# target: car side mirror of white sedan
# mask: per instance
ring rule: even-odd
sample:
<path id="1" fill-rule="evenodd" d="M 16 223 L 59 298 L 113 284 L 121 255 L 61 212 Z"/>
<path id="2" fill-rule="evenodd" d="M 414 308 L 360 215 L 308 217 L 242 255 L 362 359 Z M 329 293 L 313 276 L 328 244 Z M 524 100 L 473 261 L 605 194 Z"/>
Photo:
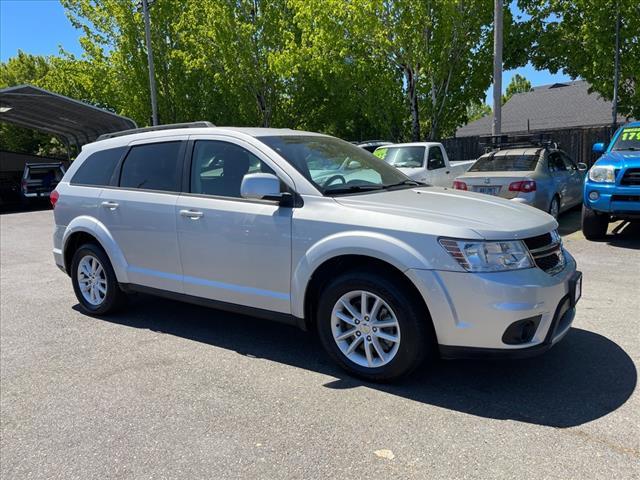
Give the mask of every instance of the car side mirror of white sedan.
<path id="1" fill-rule="evenodd" d="M 587 164 L 583 163 L 584 162 L 580 162 L 576 164 L 579 171 L 584 171 L 588 170 L 588 168 Z"/>

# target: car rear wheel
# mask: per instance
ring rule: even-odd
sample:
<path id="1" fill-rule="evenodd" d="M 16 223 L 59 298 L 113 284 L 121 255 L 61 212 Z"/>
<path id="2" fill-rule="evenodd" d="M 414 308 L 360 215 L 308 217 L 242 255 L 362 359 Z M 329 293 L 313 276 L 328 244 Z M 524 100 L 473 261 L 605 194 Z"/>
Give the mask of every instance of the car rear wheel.
<path id="1" fill-rule="evenodd" d="M 317 314 L 317 327 L 322 344 L 331 357 L 351 374 L 372 381 L 384 381 L 403 377 L 418 367 L 427 354 L 435 352 L 435 342 L 430 319 L 416 298 L 386 276 L 373 272 L 348 272 L 335 279 L 322 291 Z"/>
<path id="2" fill-rule="evenodd" d="M 582 231 L 585 237 L 590 240 L 595 240 L 604 238 L 606 236 L 609 220 L 608 216 L 605 214 L 600 214 L 591 209 L 587 208 L 583 205 L 582 210 Z"/>
<path id="3" fill-rule="evenodd" d="M 99 245 L 89 243 L 81 246 L 74 254 L 72 259 L 71 276 L 74 291 L 83 312 L 92 315 L 102 315 L 110 313 L 121 307 L 127 297 L 119 287 L 114 271 L 106 254 Z"/>

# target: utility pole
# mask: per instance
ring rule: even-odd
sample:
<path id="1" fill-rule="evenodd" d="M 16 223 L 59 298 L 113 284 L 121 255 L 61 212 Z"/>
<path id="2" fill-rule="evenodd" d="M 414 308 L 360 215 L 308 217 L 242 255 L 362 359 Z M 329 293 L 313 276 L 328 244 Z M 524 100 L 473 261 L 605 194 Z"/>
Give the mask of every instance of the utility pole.
<path id="1" fill-rule="evenodd" d="M 149 77 L 152 114 L 152 125 L 158 125 L 157 103 L 156 90 L 155 77 L 153 57 L 151 40 L 149 8 L 149 0 L 141 0 L 145 27 L 145 36 L 147 52 Z"/>
<path id="2" fill-rule="evenodd" d="M 620 23 L 621 19 L 620 18 L 619 3 L 616 1 L 616 17 L 615 40 L 615 53 L 614 86 L 612 106 L 612 132 L 616 130 L 617 126 L 617 115 L 618 93 L 620 62 Z"/>
<path id="3" fill-rule="evenodd" d="M 494 57 L 493 80 L 493 113 L 492 136 L 501 135 L 501 117 L 502 73 L 503 30 L 503 0 L 494 0 Z"/>

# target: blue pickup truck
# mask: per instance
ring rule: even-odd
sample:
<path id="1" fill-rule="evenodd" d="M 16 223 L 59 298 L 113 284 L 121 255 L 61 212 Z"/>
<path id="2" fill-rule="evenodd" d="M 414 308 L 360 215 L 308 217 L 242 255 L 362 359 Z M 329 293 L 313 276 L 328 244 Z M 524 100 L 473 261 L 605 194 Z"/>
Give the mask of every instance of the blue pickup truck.
<path id="1" fill-rule="evenodd" d="M 584 194 L 582 214 L 582 231 L 587 239 L 596 239 L 603 238 L 606 234 L 609 222 L 617 220 L 640 220 L 640 122 L 632 122 L 622 127 L 616 131 L 608 147 L 603 143 L 596 143 L 593 147 L 594 152 L 603 154 L 588 172 L 588 177 L 584 186 Z"/>

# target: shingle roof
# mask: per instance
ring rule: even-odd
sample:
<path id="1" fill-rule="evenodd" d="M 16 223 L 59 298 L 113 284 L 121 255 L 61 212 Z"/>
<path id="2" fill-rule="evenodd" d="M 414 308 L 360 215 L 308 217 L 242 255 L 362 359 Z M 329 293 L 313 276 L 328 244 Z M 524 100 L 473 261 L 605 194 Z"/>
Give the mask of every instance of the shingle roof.
<path id="1" fill-rule="evenodd" d="M 530 131 L 553 130 L 562 128 L 600 126 L 609 125 L 612 119 L 611 102 L 605 100 L 596 93 L 588 94 L 589 84 L 585 81 L 579 80 L 570 82 L 558 83 L 536 87 L 530 92 L 515 94 L 502 108 L 502 133 L 527 133 L 527 119 L 529 123 Z M 465 137 L 477 135 L 491 135 L 493 117 L 489 115 L 457 129 L 456 137 Z M 618 116 L 618 122 L 623 124 L 627 121 L 624 116 Z"/>

